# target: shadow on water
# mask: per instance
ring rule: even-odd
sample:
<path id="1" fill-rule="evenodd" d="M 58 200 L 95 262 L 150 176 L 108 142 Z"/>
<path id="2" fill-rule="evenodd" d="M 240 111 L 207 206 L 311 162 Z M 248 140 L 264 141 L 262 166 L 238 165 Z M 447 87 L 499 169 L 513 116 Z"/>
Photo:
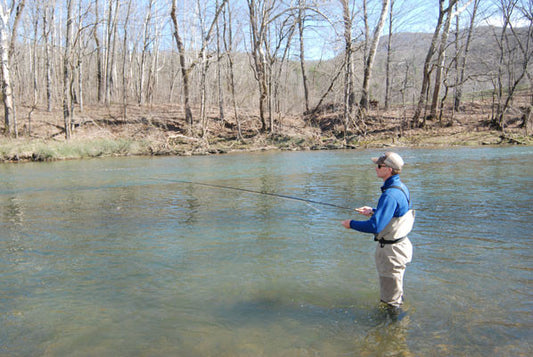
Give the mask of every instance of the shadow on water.
<path id="1" fill-rule="evenodd" d="M 258 296 L 254 298 L 241 300 L 218 308 L 215 317 L 222 325 L 231 330 L 242 329 L 255 330 L 260 334 L 269 335 L 280 326 L 287 326 L 291 328 L 281 332 L 285 341 L 292 340 L 291 335 L 298 336 L 297 344 L 307 340 L 315 342 L 305 344 L 305 348 L 300 349 L 297 353 L 347 353 L 351 355 L 361 354 L 372 356 L 394 355 L 399 356 L 412 356 L 407 339 L 411 317 L 408 305 L 402 309 L 392 309 L 382 304 L 377 304 L 365 306 L 339 302 L 329 306 L 296 301 L 280 296 Z M 269 355 L 280 353 L 295 352 L 282 345 L 276 345 L 277 336 L 270 336 L 269 340 L 273 341 L 273 345 L 262 351 Z M 330 345 L 336 346 L 331 349 Z"/>

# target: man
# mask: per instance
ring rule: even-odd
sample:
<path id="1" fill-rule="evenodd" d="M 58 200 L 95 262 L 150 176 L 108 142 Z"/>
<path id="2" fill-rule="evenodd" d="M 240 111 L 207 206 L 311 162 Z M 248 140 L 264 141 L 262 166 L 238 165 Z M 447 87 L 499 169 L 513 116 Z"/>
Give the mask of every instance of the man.
<path id="1" fill-rule="evenodd" d="M 383 179 L 382 194 L 375 209 L 367 206 L 356 208 L 357 212 L 368 217 L 367 221 L 346 220 L 342 222 L 344 227 L 367 233 L 374 233 L 374 240 L 378 242 L 375 253 L 375 260 L 380 282 L 381 301 L 395 308 L 400 307 L 403 301 L 403 278 L 406 266 L 412 259 L 412 246 L 407 236 L 412 229 L 414 223 L 415 213 L 411 209 L 409 189 L 401 182 L 399 175 L 404 164 L 403 159 L 396 153 L 388 152 L 377 158 L 371 158 L 376 165 L 376 173 L 379 178 Z"/>

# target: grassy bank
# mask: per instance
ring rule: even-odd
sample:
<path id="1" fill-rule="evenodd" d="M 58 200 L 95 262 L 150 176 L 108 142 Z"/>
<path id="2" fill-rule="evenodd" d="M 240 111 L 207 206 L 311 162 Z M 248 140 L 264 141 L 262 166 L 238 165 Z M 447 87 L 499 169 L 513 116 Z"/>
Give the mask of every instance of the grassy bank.
<path id="1" fill-rule="evenodd" d="M 146 142 L 123 138 L 113 139 L 108 138 L 91 140 L 85 139 L 76 139 L 68 141 L 59 141 L 39 139 L 4 139 L 0 139 L 0 161 L 47 161 L 71 159 L 78 159 L 96 157 L 114 156 L 141 155 L 149 153 L 148 146 Z"/>
<path id="2" fill-rule="evenodd" d="M 76 159 L 116 156 L 163 155 L 197 155 L 216 154 L 239 151 L 280 150 L 324 150 L 344 148 L 342 140 L 330 137 L 314 138 L 296 136 L 266 135 L 258 135 L 243 142 L 234 140 L 219 140 L 210 144 L 201 140 L 170 140 L 122 138 L 99 138 L 95 139 L 75 138 L 68 141 L 23 138 L 19 139 L 0 139 L 0 162 L 45 161 Z M 419 131 L 410 133 L 401 137 L 390 133 L 377 136 L 369 136 L 352 139 L 348 148 L 423 147 L 468 146 L 493 145 L 533 145 L 533 137 L 516 134 L 505 134 L 495 131 L 442 133 L 430 131 Z"/>

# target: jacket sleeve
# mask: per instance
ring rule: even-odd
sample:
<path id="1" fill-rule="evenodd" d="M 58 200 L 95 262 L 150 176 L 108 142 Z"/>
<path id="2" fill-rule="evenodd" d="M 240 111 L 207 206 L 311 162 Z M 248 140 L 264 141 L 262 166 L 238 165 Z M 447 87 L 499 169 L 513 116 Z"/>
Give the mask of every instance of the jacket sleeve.
<path id="1" fill-rule="evenodd" d="M 396 200 L 388 194 L 383 194 L 379 200 L 378 205 L 370 219 L 365 221 L 350 220 L 350 227 L 355 230 L 366 233 L 378 234 L 390 221 L 393 217 L 397 204 Z"/>

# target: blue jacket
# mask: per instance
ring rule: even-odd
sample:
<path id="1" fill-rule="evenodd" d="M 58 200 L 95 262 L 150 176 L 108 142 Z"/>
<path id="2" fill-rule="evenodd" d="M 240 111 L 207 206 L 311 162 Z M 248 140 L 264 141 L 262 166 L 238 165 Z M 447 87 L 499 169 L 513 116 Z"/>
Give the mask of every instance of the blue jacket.
<path id="1" fill-rule="evenodd" d="M 384 229 L 393 217 L 400 217 L 407 213 L 410 208 L 410 194 L 408 189 L 400 180 L 399 175 L 393 175 L 385 181 L 383 186 L 381 187 L 382 193 L 377 206 L 374 210 L 374 213 L 370 219 L 365 221 L 360 221 L 350 220 L 350 227 L 353 229 L 361 232 L 377 234 Z M 392 186 L 400 186 L 405 192 L 396 188 L 389 188 Z"/>

